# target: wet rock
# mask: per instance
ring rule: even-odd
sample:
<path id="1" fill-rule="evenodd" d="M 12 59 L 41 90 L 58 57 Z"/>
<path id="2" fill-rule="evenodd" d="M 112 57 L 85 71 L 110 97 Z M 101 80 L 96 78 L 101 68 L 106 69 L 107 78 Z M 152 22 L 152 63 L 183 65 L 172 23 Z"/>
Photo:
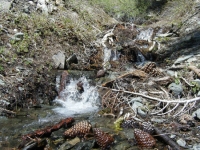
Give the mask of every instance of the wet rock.
<path id="1" fill-rule="evenodd" d="M 180 84 L 172 83 L 168 86 L 169 91 L 176 97 L 181 96 L 183 92 L 183 89 L 181 85 Z"/>
<path id="2" fill-rule="evenodd" d="M 77 83 L 77 90 L 80 92 L 78 93 L 83 93 L 84 92 L 83 83 L 84 82 L 80 81 Z"/>
<path id="3" fill-rule="evenodd" d="M 55 68 L 62 69 L 64 69 L 65 65 L 65 56 L 64 52 L 60 51 L 58 53 L 52 56 L 52 58 L 54 62 Z"/>

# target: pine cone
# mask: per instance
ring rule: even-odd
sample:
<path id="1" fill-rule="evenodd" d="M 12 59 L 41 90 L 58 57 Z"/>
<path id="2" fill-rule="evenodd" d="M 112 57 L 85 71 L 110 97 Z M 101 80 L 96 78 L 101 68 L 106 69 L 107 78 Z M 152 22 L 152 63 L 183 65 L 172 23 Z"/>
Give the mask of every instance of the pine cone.
<path id="1" fill-rule="evenodd" d="M 139 127 L 139 123 L 135 122 L 137 121 L 131 120 L 125 120 L 121 125 L 122 128 L 138 128 Z"/>
<path id="2" fill-rule="evenodd" d="M 94 131 L 94 133 L 97 143 L 102 149 L 106 149 L 107 148 L 114 142 L 114 138 L 110 135 L 96 128 L 92 130 Z"/>
<path id="3" fill-rule="evenodd" d="M 139 147 L 144 148 L 150 148 L 154 146 L 155 146 L 156 142 L 155 140 L 150 134 L 139 129 L 135 129 L 134 131 L 134 135 L 136 140 Z"/>
<path id="4" fill-rule="evenodd" d="M 141 126 L 142 126 L 142 130 L 145 132 L 149 133 L 149 134 L 153 135 L 155 131 L 154 126 L 149 122 L 143 122 Z"/>
<path id="5" fill-rule="evenodd" d="M 77 136 L 78 137 L 83 137 L 85 134 L 90 132 L 92 126 L 91 125 L 88 121 L 84 120 L 84 121 L 79 122 L 69 129 L 64 132 L 64 136 L 67 137 L 72 138 Z"/>

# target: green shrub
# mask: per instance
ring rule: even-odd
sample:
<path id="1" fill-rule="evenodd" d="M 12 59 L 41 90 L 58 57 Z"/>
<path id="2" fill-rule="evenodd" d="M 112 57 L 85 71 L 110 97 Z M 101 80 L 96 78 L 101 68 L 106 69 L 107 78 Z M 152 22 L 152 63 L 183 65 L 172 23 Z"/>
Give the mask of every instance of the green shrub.
<path id="1" fill-rule="evenodd" d="M 94 5 L 98 5 L 102 7 L 108 14 L 120 20 L 125 20 L 125 21 L 133 19 L 137 17 L 144 17 L 148 8 L 151 4 L 151 1 L 143 0 L 90 0 L 90 2 Z"/>

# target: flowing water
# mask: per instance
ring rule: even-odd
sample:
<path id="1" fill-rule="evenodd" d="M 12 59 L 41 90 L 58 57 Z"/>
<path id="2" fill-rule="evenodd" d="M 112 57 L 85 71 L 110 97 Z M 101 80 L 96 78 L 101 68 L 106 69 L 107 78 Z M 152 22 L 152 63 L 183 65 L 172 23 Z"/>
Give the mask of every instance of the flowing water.
<path id="1" fill-rule="evenodd" d="M 99 98 L 98 92 L 95 87 L 90 85 L 89 80 L 84 77 L 79 78 L 81 79 L 71 79 L 69 84 L 67 84 L 66 88 L 62 91 L 61 98 L 57 98 L 54 100 L 55 106 L 44 106 L 40 109 L 27 109 L 21 110 L 19 114 L 17 114 L 16 118 L 12 118 L 0 117 L 0 124 L 1 127 L 0 132 L 0 149 L 6 149 L 12 147 L 16 147 L 19 145 L 20 141 L 22 135 L 32 132 L 35 130 L 43 128 L 47 126 L 52 125 L 58 122 L 62 119 L 69 117 L 76 117 L 81 120 L 81 116 L 91 116 L 98 110 Z M 76 88 L 76 84 L 81 80 L 83 83 L 84 93 L 79 93 Z"/>

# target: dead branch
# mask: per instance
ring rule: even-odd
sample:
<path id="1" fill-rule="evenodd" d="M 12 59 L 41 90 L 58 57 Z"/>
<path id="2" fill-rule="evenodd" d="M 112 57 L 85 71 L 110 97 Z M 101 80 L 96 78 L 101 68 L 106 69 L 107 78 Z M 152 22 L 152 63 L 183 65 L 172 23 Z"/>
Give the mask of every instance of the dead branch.
<path id="1" fill-rule="evenodd" d="M 154 97 L 153 97 L 139 93 L 128 91 L 124 90 L 112 89 L 110 90 L 117 92 L 122 92 L 138 96 L 141 96 L 148 99 L 157 101 L 162 102 L 169 103 L 167 102 L 172 103 L 184 103 L 188 102 L 188 103 L 200 100 L 200 97 L 196 97 L 191 99 L 184 99 L 186 100 L 182 99 L 178 99 L 172 100 L 161 99 Z M 101 86 L 99 86 L 97 87 L 104 88 L 109 89 L 109 88 Z"/>
<path id="2" fill-rule="evenodd" d="M 52 132 L 56 131 L 63 127 L 68 126 L 75 121 L 74 120 L 73 118 L 67 118 L 62 120 L 61 121 L 53 126 L 49 126 L 43 129 L 41 129 L 37 130 L 32 133 L 24 135 L 22 137 L 23 140 L 27 140 L 25 139 L 30 138 L 41 137 L 50 136 Z"/>
<path id="3" fill-rule="evenodd" d="M 127 73 L 126 73 L 118 77 L 114 80 L 109 81 L 101 85 L 104 87 L 112 87 L 114 81 L 117 81 L 115 80 L 127 77 L 135 77 L 143 79 L 147 77 L 147 75 L 144 71 L 140 70 L 137 70 L 137 69 L 131 72 Z"/>
<path id="4" fill-rule="evenodd" d="M 173 149 L 174 150 L 181 150 L 180 146 L 170 138 L 166 135 L 162 133 L 162 131 L 155 127 L 154 128 L 155 132 L 166 144 L 170 145 Z"/>
<path id="5" fill-rule="evenodd" d="M 196 73 L 199 78 L 200 76 L 200 69 L 199 69 L 195 66 L 189 66 L 188 68 Z"/>

